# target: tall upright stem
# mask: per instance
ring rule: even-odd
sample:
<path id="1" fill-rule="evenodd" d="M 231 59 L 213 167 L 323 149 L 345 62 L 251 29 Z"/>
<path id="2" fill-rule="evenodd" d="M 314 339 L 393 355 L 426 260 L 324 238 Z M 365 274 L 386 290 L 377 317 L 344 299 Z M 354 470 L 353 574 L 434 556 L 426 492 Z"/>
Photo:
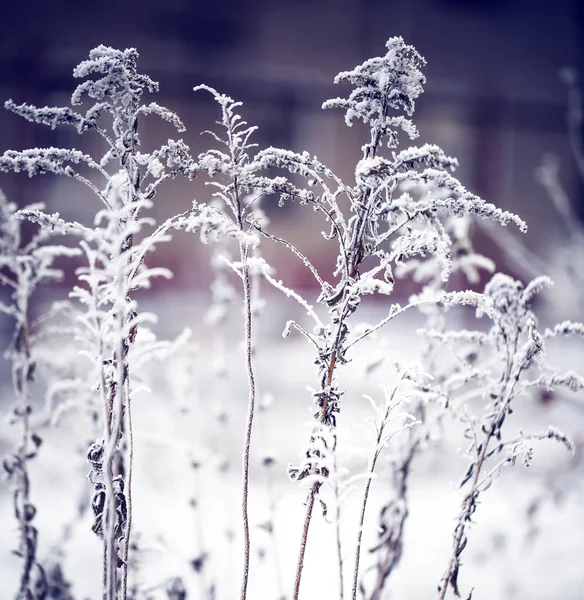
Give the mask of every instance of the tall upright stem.
<path id="1" fill-rule="evenodd" d="M 344 587 L 343 564 L 340 524 L 341 514 L 339 498 L 340 494 L 337 470 L 337 458 L 335 454 L 334 461 L 335 475 L 335 489 L 334 487 L 336 504 L 335 526 L 337 553 L 337 558 L 339 569 L 339 585 L 340 589 L 339 600 L 344 600 Z"/>
<path id="2" fill-rule="evenodd" d="M 127 378 L 125 383 L 126 387 L 126 413 L 128 456 L 126 484 L 126 499 L 127 517 L 126 528 L 123 540 L 122 557 L 123 561 L 122 586 L 122 598 L 127 598 L 127 593 L 128 567 L 130 539 L 132 520 L 132 485 L 133 463 L 134 446 L 133 437 L 133 432 L 129 378 Z"/>
<path id="3" fill-rule="evenodd" d="M 27 597 L 30 593 L 31 581 L 31 572 L 35 562 L 36 545 L 31 542 L 32 536 L 31 532 L 32 526 L 28 517 L 30 502 L 30 486 L 27 466 L 29 453 L 28 444 L 30 433 L 30 407 L 28 401 L 28 374 L 30 366 L 29 330 L 28 317 L 28 303 L 26 297 L 20 310 L 23 321 L 16 326 L 22 328 L 22 348 L 17 348 L 19 365 L 15 371 L 15 377 L 19 380 L 16 387 L 20 390 L 18 399 L 22 422 L 22 440 L 19 453 L 20 467 L 20 482 L 17 494 L 17 503 L 21 534 L 21 545 L 24 561 L 20 584 L 20 594 Z"/>
<path id="4" fill-rule="evenodd" d="M 297 567 L 293 597 L 293 600 L 298 600 L 302 573 L 303 569 L 305 552 L 310 524 L 316 495 L 319 488 L 319 483 L 315 482 L 312 486 L 306 504 L 306 510 L 301 541 L 299 556 L 297 563 Z"/>
<path id="5" fill-rule="evenodd" d="M 299 555 L 297 562 L 297 567 L 293 597 L 293 600 L 298 600 L 302 573 L 304 564 L 304 559 L 308 533 L 312 516 L 315 498 L 321 484 L 318 482 L 313 482 L 306 504 L 306 509 L 300 548 Z M 333 381 L 335 368 L 338 358 L 337 350 L 346 315 L 348 305 L 346 301 L 341 311 L 334 343 L 334 350 L 331 357 L 326 378 L 326 386 L 330 387 Z M 321 422 L 324 418 L 327 411 L 329 398 L 325 397 L 322 404 L 320 416 Z"/>
<path id="6" fill-rule="evenodd" d="M 248 248 L 245 242 L 240 242 L 240 252 L 244 297 L 246 354 L 246 368 L 248 380 L 248 405 L 246 431 L 242 461 L 242 510 L 244 533 L 244 557 L 243 580 L 241 590 L 241 600 L 245 600 L 247 596 L 247 590 L 249 575 L 250 549 L 250 541 L 248 507 L 249 475 L 249 467 L 251 439 L 255 406 L 255 381 L 252 360 L 253 347 L 252 342 L 252 322 L 251 289 L 247 261 Z"/>

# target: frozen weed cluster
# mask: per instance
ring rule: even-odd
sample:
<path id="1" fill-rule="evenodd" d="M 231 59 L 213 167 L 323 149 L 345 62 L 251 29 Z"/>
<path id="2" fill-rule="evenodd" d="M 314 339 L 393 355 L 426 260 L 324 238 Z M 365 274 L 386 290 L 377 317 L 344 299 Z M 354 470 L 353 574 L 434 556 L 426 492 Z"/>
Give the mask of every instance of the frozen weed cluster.
<path id="1" fill-rule="evenodd" d="M 10 421 L 22 440 L 2 464 L 14 491 L 14 512 L 20 532 L 21 575 L 17 599 L 74 598 L 58 561 L 45 566 L 39 556 L 28 465 L 39 450 L 41 438 L 31 420 L 36 365 L 56 342 L 86 362 L 64 374 L 50 368 L 40 429 L 66 409 L 89 413 L 93 438 L 87 450 L 94 532 L 103 545 L 103 599 L 219 597 L 219 577 L 208 564 L 209 550 L 202 545 L 191 566 L 201 577 L 201 590 L 190 590 L 179 576 L 150 587 L 141 584 L 140 555 L 144 536 L 132 536 L 133 505 L 134 441 L 133 397 L 148 384 L 148 372 L 157 358 L 177 369 L 175 400 L 188 410 L 189 377 L 197 378 L 188 330 L 175 342 L 158 341 L 147 325 L 158 317 L 140 311 L 135 295 L 156 277 L 171 277 L 169 270 L 147 266 L 158 246 L 179 231 L 191 232 L 213 246 L 212 265 L 216 274 L 207 318 L 221 339 L 228 314 L 235 313 L 242 297 L 244 353 L 248 397 L 241 455 L 241 521 L 233 526 L 242 532 L 241 600 L 248 597 L 256 525 L 274 536 L 274 493 L 269 516 L 253 524 L 249 510 L 251 462 L 256 414 L 269 408 L 256 394 L 255 356 L 263 352 L 252 332 L 261 317 L 267 285 L 296 302 L 300 313 L 286 323 L 283 335 L 297 334 L 307 339 L 316 367 L 310 433 L 288 475 L 306 494 L 304 520 L 298 523 L 299 546 L 291 590 L 279 590 L 281 598 L 312 597 L 309 585 L 301 586 L 310 528 L 318 505 L 335 526 L 340 597 L 382 599 L 404 552 L 420 551 L 404 545 L 410 472 L 419 455 L 435 445 L 446 421 L 455 422 L 468 441 L 466 473 L 460 473 L 461 505 L 436 598 L 473 594 L 459 589 L 459 573 L 470 527 L 482 495 L 504 466 L 531 461 L 534 441 L 548 438 L 573 448 L 561 431 L 510 434 L 506 423 L 518 399 L 528 397 L 533 388 L 583 390 L 584 380 L 576 373 L 559 371 L 546 364 L 545 346 L 561 336 L 584 335 L 584 325 L 567 321 L 541 331 L 532 309 L 534 297 L 552 281 L 542 276 L 525 285 L 496 272 L 482 292 L 448 289 L 450 274 L 460 272 L 476 288 L 482 272 L 494 272 L 493 262 L 474 252 L 469 236 L 473 218 L 526 229 L 524 221 L 470 193 L 452 174 L 458 163 L 435 145 L 402 148 L 401 136 L 413 140 L 419 135 L 411 117 L 424 85 L 423 58 L 399 37 L 388 40 L 385 54 L 337 76 L 334 83 L 350 85 L 348 95 L 324 102 L 323 108 L 344 111 L 347 126 L 361 120 L 367 133 L 352 181 L 345 181 L 312 154 L 274 148 L 256 150 L 252 127 L 239 114 L 240 103 L 203 84 L 194 90 L 209 92 L 219 106 L 218 129 L 207 132 L 214 147 L 194 157 L 184 140 L 171 140 L 151 153 L 142 150 L 138 122 L 148 116 L 160 117 L 182 133 L 184 126 L 176 114 L 142 97 L 159 86 L 137 70 L 137 52 L 99 46 L 75 69 L 74 76 L 83 79 L 70 98 L 73 108 L 95 102 L 86 109 L 37 107 L 6 102 L 6 108 L 29 121 L 54 127 L 69 126 L 101 137 L 107 150 L 99 159 L 72 148 L 37 148 L 0 154 L 0 171 L 64 175 L 89 188 L 96 200 L 93 223 L 72 222 L 35 204 L 18 210 L 1 195 L 1 282 L 12 294 L 0 307 L 14 322 L 13 341 L 8 351 L 16 399 Z M 348 361 L 368 362 L 372 346 L 381 358 L 369 367 L 383 372 L 385 382 L 381 404 L 371 397 L 373 437 L 366 473 L 348 472 L 340 429 L 344 403 L 360 402 L 354 390 L 343 388 L 342 373 Z M 303 248 L 275 234 L 260 205 L 274 199 L 310 207 L 323 222 L 323 244 L 334 244 L 337 258 L 333 272 L 319 272 Z M 147 215 L 167 179 L 204 177 L 213 192 L 205 202 L 198 198 L 181 213 L 160 224 Z M 69 303 L 58 303 L 37 324 L 30 321 L 30 298 L 40 284 L 63 275 L 53 261 L 84 256 Z M 420 311 L 427 321 L 418 362 L 388 354 L 382 329 L 407 311 Z M 261 253 L 262 243 L 282 244 L 309 272 L 319 293 L 308 299 L 279 279 Z M 419 292 L 405 303 L 389 302 L 386 315 L 373 325 L 358 319 L 369 297 L 390 297 L 406 278 L 418 283 Z M 448 315 L 462 305 L 473 307 L 491 326 L 459 330 L 448 327 Z M 356 539 L 349 539 L 340 532 L 350 514 L 344 500 L 351 490 L 360 496 Z M 376 517 L 368 506 L 377 478 L 389 483 Z M 361 566 L 366 527 L 377 532 L 367 565 Z M 279 560 L 273 547 L 278 579 L 292 580 L 293 566 Z M 269 479 L 277 464 L 273 455 L 264 454 L 260 462 Z M 61 234 L 78 241 L 75 248 L 50 245 Z M 29 242 L 20 234 L 24 220 L 37 227 Z M 192 459 L 194 486 L 200 491 L 200 460 Z M 231 409 L 223 403 L 214 413 L 222 423 Z"/>

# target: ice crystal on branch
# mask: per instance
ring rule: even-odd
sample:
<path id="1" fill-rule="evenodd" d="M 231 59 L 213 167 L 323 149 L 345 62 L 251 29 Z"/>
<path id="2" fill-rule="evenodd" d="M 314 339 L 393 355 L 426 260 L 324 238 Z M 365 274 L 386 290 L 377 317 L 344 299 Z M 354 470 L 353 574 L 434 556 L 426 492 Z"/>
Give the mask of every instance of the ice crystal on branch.
<path id="1" fill-rule="evenodd" d="M 401 37 L 389 38 L 386 44 L 388 51 L 385 56 L 370 59 L 351 71 L 339 73 L 335 78 L 334 83 L 347 81 L 357 87 L 347 99 L 337 98 L 325 102 L 322 108 L 340 108 L 346 110 L 345 121 L 350 126 L 354 118 L 359 118 L 371 128 L 371 142 L 364 147 L 365 157 L 373 156 L 381 139 L 386 137 L 388 147 L 398 146 L 396 127 L 402 129 L 412 140 L 418 135 L 417 130 L 412 121 L 402 116 L 389 116 L 390 108 L 397 111 L 402 110 L 409 116 L 413 114 L 417 97 L 422 93 L 425 77 L 420 70 L 426 63 L 425 59 L 411 46 L 406 45 Z"/>

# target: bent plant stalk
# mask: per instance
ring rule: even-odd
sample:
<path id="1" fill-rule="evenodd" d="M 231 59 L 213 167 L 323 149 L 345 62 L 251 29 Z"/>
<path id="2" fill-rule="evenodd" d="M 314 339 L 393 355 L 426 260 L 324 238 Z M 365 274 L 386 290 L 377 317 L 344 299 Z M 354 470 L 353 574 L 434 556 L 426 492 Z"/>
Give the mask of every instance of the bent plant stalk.
<path id="1" fill-rule="evenodd" d="M 251 284 L 248 263 L 249 244 L 243 237 L 239 243 L 242 282 L 244 295 L 245 331 L 245 359 L 248 382 L 248 403 L 245 438 L 242 459 L 242 514 L 244 534 L 244 562 L 241 592 L 241 600 L 245 600 L 247 596 L 247 589 L 249 578 L 250 550 L 250 539 L 248 505 L 249 481 L 249 469 L 251 442 L 255 408 L 256 390 L 253 366 L 252 311 Z M 237 178 L 235 176 L 233 185 L 235 205 L 237 209 L 236 216 L 240 234 L 244 234 L 244 223 Z M 237 160 L 236 156 L 232 155 L 232 160 Z"/>

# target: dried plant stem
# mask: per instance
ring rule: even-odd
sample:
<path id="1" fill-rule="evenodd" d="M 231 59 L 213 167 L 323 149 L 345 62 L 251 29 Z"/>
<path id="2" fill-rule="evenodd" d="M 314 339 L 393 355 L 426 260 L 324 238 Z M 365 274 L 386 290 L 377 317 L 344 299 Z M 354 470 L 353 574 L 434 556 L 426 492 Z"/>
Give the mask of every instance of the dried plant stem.
<path id="1" fill-rule="evenodd" d="M 341 514 L 339 497 L 340 493 L 338 481 L 338 473 L 335 478 L 334 487 L 335 498 L 336 502 L 335 527 L 337 558 L 339 570 L 339 585 L 340 589 L 339 600 L 344 600 L 344 587 L 343 566 L 343 562 L 341 538 L 340 526 Z M 337 458 L 335 453 L 334 462 L 335 473 L 337 473 Z"/>
<path id="2" fill-rule="evenodd" d="M 344 297 L 343 304 L 339 312 L 339 316 L 336 322 L 337 327 L 326 379 L 326 386 L 331 387 L 334 376 L 335 368 L 341 352 L 340 343 L 342 333 L 346 319 L 353 310 L 349 304 L 349 299 L 346 292 L 349 285 L 349 281 L 356 276 L 360 262 L 362 258 L 361 252 L 364 235 L 364 227 L 369 209 L 365 208 L 361 214 L 354 228 L 351 241 L 350 248 L 344 252 L 344 261 L 349 278 L 345 280 L 341 297 Z M 311 488 L 306 505 L 306 510 L 300 549 L 297 565 L 293 600 L 298 600 L 301 578 L 304 562 L 306 543 L 316 495 L 321 484 L 315 481 Z M 366 158 L 374 157 L 380 140 L 380 133 L 377 131 L 372 134 L 372 141 L 366 152 Z M 329 398 L 325 396 L 321 407 L 320 420 L 324 421 L 328 406 Z M 370 199 L 370 191 L 365 191 L 360 205 L 367 207 Z M 342 235 L 338 238 L 342 241 Z M 385 116 L 386 107 L 383 111 Z"/>
<path id="3" fill-rule="evenodd" d="M 106 407 L 106 427 L 104 463 L 106 498 L 103 527 L 105 548 L 104 557 L 104 599 L 109 600 L 118 600 L 117 590 L 120 586 L 120 600 L 127 600 L 127 566 L 131 520 L 128 510 L 131 506 L 126 499 L 132 495 L 129 488 L 131 481 L 131 470 L 133 455 L 129 393 L 129 368 L 127 356 L 135 332 L 125 337 L 127 311 L 123 305 L 127 299 L 128 280 L 121 272 L 118 276 L 118 298 L 124 299 L 114 309 L 118 336 L 114 356 L 115 369 L 110 386 L 110 395 Z M 129 464 L 125 464 L 120 442 L 124 432 L 124 417 L 128 421 Z M 120 497 L 117 496 L 114 484 L 114 465 L 117 457 L 122 460 L 121 474 L 123 487 L 119 491 Z M 133 239 L 130 235 L 127 247 L 121 251 L 123 256 L 132 245 Z M 117 509 L 120 502 L 125 502 L 125 507 Z M 118 578 L 118 567 L 121 568 L 121 578 Z"/>
<path id="4" fill-rule="evenodd" d="M 395 473 L 397 480 L 397 498 L 391 502 L 402 508 L 397 518 L 397 523 L 392 532 L 388 535 L 386 540 L 382 547 L 385 552 L 383 559 L 379 561 L 377 569 L 378 572 L 377 581 L 371 595 L 371 600 L 379 600 L 387 580 L 401 559 L 403 548 L 403 532 L 406 520 L 409 514 L 407 496 L 408 498 L 408 482 L 411 464 L 417 452 L 419 445 L 419 440 L 416 440 L 410 447 L 408 453 Z M 421 416 L 418 410 L 416 414 Z"/>
<path id="5" fill-rule="evenodd" d="M 438 600 L 444 600 L 449 586 L 455 579 L 460 553 L 463 547 L 463 541 L 465 537 L 466 522 L 469 521 L 475 504 L 478 493 L 477 484 L 480 471 L 478 464 L 471 485 L 471 489 L 464 499 L 453 544 L 453 551 L 445 574 L 440 584 Z M 457 597 L 461 594 L 456 593 Z"/>
<path id="6" fill-rule="evenodd" d="M 115 541 L 113 538 L 113 532 L 115 516 L 115 497 L 113 493 L 113 478 L 114 478 L 112 461 L 106 458 L 106 462 L 104 470 L 106 486 L 106 490 L 110 490 L 107 496 L 105 509 L 104 528 L 104 592 L 103 596 L 104 600 L 116 600 L 117 578 L 117 559 L 115 549 Z"/>
<path id="7" fill-rule="evenodd" d="M 357 598 L 358 579 L 360 560 L 362 537 L 364 521 L 371 483 L 372 476 L 375 466 L 378 454 L 377 453 L 371 463 L 368 473 L 369 476 L 366 483 L 362 502 L 359 522 L 358 527 L 357 542 L 353 575 L 352 596 L 353 600 Z"/>
<path id="8" fill-rule="evenodd" d="M 127 441 L 128 445 L 127 452 L 127 469 L 126 498 L 127 518 L 126 529 L 123 540 L 122 557 L 123 561 L 122 590 L 122 597 L 126 599 L 127 593 L 128 565 L 131 529 L 132 523 L 132 485 L 133 463 L 134 452 L 133 431 L 131 408 L 131 401 L 129 385 L 129 378 L 126 379 L 126 405 Z"/>
<path id="9" fill-rule="evenodd" d="M 19 326 L 22 332 L 22 349 L 17 349 L 19 356 L 20 368 L 15 369 L 15 375 L 19 380 L 16 388 L 20 387 L 19 402 L 19 411 L 22 421 L 22 442 L 19 450 L 20 472 L 20 482 L 16 494 L 17 501 L 14 505 L 17 507 L 21 534 L 21 549 L 23 553 L 24 562 L 20 585 L 20 595 L 27 598 L 30 593 L 31 581 L 31 574 L 35 561 L 36 544 L 32 543 L 33 536 L 32 525 L 27 517 L 30 504 L 30 485 L 27 466 L 29 453 L 28 444 L 30 433 L 30 409 L 28 397 L 28 376 L 30 365 L 30 358 L 28 314 L 28 303 L 26 300 L 21 308 L 22 322 Z"/>
<path id="10" fill-rule="evenodd" d="M 312 484 L 306 504 L 306 509 L 299 554 L 297 564 L 293 600 L 298 600 L 306 546 L 311 519 L 316 495 L 318 492 L 321 484 L 317 481 Z M 338 321 L 333 352 L 331 356 L 326 379 L 326 386 L 330 387 L 333 381 L 335 369 L 339 356 L 339 344 L 348 310 L 348 302 L 346 299 L 340 313 L 341 315 Z M 329 399 L 325 396 L 322 404 L 320 416 L 322 422 L 326 414 Z"/>
<path id="11" fill-rule="evenodd" d="M 352 599 L 356 600 L 357 596 L 358 580 L 361 550 L 364 521 L 369 495 L 372 480 L 377 461 L 386 442 L 384 442 L 384 434 L 385 426 L 389 417 L 395 395 L 397 391 L 397 386 L 396 386 L 387 402 L 387 407 L 383 419 L 378 428 L 374 453 L 369 465 L 362 503 L 358 528 L 356 549 L 353 576 Z"/>
<path id="12" fill-rule="evenodd" d="M 241 590 L 241 600 L 245 600 L 247 596 L 247 590 L 249 575 L 250 549 L 250 540 L 248 506 L 249 478 L 249 467 L 251 440 L 255 406 L 255 381 L 252 360 L 253 351 L 252 336 L 252 322 L 251 289 L 249 274 L 247 263 L 248 247 L 243 241 L 240 245 L 240 252 L 244 298 L 245 324 L 246 356 L 246 368 L 248 380 L 248 406 L 245 441 L 242 462 L 242 512 L 244 532 L 244 559 L 243 578 Z"/>
<path id="13" fill-rule="evenodd" d="M 450 583 L 454 586 L 458 596 L 456 579 L 460 562 L 460 556 L 466 544 L 466 523 L 470 522 L 471 517 L 475 509 L 481 485 L 484 481 L 479 479 L 485 462 L 489 455 L 489 445 L 494 435 L 499 429 L 496 425 L 507 410 L 522 369 L 519 369 L 513 380 L 509 391 L 506 395 L 506 399 L 501 403 L 501 407 L 494 419 L 485 437 L 481 450 L 477 453 L 473 476 L 470 484 L 470 488 L 463 501 L 455 532 L 452 552 L 447 569 L 440 583 L 438 600 L 444 600 Z M 508 359 L 507 371 L 503 383 L 503 389 L 507 389 L 510 379 L 510 375 L 513 361 Z"/>
<path id="14" fill-rule="evenodd" d="M 319 488 L 319 483 L 315 482 L 312 486 L 306 503 L 306 510 L 304 522 L 299 555 L 297 563 L 297 567 L 293 597 L 293 600 L 298 600 L 302 573 L 304 562 L 305 551 L 307 542 L 309 528 L 313 510 L 315 498 Z"/>
<path id="15" fill-rule="evenodd" d="M 103 530 L 104 534 L 105 552 L 104 577 L 105 583 L 104 600 L 117 600 L 118 580 L 118 562 L 119 558 L 116 546 L 116 518 L 117 514 L 116 505 L 116 495 L 114 489 L 114 467 L 119 441 L 122 431 L 122 423 L 126 392 L 125 378 L 126 374 L 124 340 L 121 334 L 124 330 L 124 313 L 122 307 L 118 307 L 116 323 L 119 335 L 114 358 L 116 362 L 116 368 L 110 384 L 110 396 L 107 408 L 106 437 L 104 459 L 104 467 L 106 494 Z"/>
<path id="16" fill-rule="evenodd" d="M 121 600 L 126 600 L 127 593 L 128 566 L 132 518 L 132 482 L 134 449 L 133 442 L 133 431 L 131 407 L 130 374 L 127 356 L 137 331 L 137 327 L 135 324 L 128 335 L 124 335 L 119 354 L 119 364 L 118 385 L 122 387 L 124 392 L 123 404 L 120 408 L 121 412 L 119 416 L 122 435 L 127 435 L 126 444 L 126 452 L 122 453 L 124 483 L 125 507 L 125 522 L 122 526 L 120 546 L 122 576 L 121 581 Z M 132 154 L 127 158 L 126 169 L 131 197 L 130 202 L 135 203 L 140 196 L 139 169 L 136 163 L 134 154 L 137 144 L 134 131 L 131 141 Z M 125 257 L 124 263 L 129 266 L 129 252 L 134 244 L 134 237 L 131 233 L 126 239 L 126 246 L 122 249 L 122 253 Z M 133 274 L 129 272 L 124 279 L 126 300 L 129 300 L 129 289 Z M 124 313 L 124 322 L 120 321 L 120 326 L 125 325 L 126 316 Z"/>

